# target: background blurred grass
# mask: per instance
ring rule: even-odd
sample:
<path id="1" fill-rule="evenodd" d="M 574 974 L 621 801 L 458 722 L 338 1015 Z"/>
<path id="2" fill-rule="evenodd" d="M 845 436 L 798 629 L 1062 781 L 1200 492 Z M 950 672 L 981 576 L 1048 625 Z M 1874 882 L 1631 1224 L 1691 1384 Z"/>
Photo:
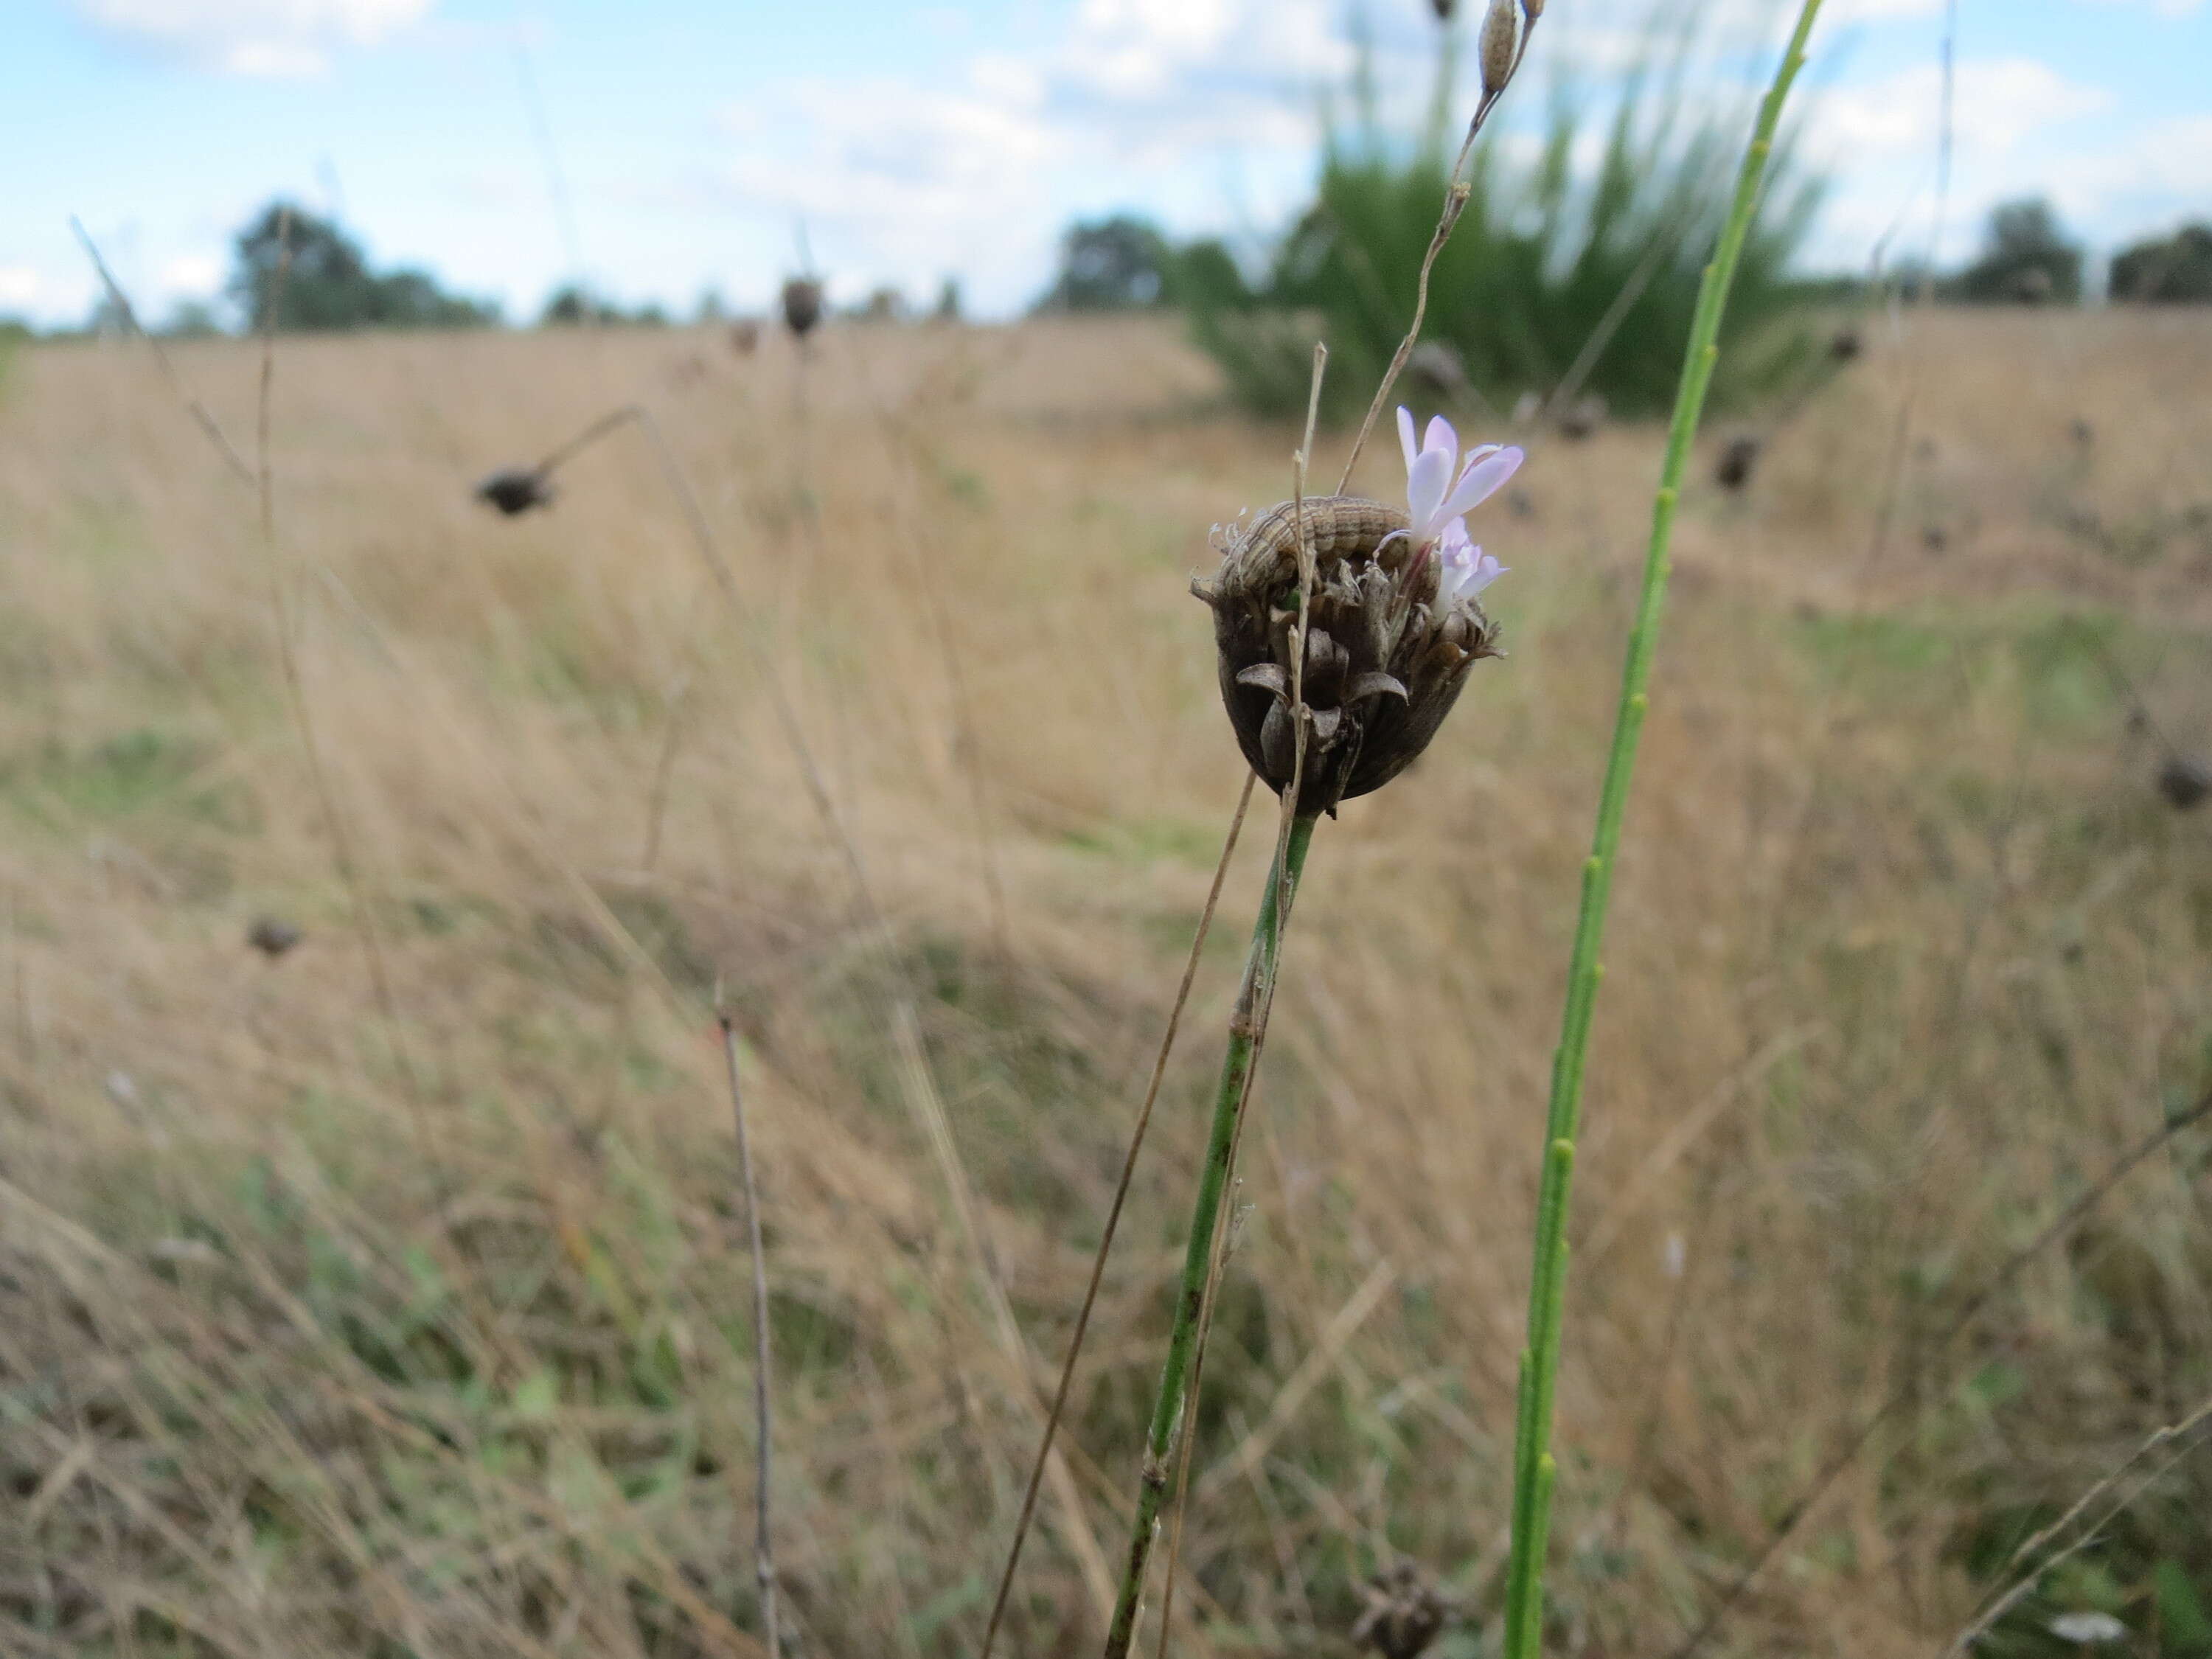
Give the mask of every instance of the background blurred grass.
<path id="1" fill-rule="evenodd" d="M 1184 592 L 1208 525 L 1287 490 L 1289 428 L 1212 414 L 1221 383 L 1162 320 L 831 331 L 802 371 L 712 334 L 567 333 L 281 344 L 276 366 L 278 574 L 297 617 L 305 693 L 398 1005 L 389 1023 L 288 716 L 251 498 L 219 468 L 137 350 L 42 345 L 0 407 L 0 1649 L 28 1655 L 749 1655 L 750 1296 L 708 998 L 726 980 L 746 1042 L 763 1174 L 778 1376 L 780 1557 L 812 1651 L 945 1656 L 972 1651 L 1119 1152 L 1238 782 L 1202 611 Z M 1723 1632 L 1733 1650 L 1923 1654 L 1961 1624 L 2021 1534 L 2212 1389 L 2205 1135 L 2143 1170 L 1960 1340 L 1937 1340 L 2008 1253 L 2212 1073 L 2207 820 L 2172 811 L 2094 639 L 2139 684 L 2163 726 L 2201 743 L 2212 717 L 2211 330 L 2191 314 L 1935 314 L 1868 354 L 1764 448 L 1747 490 L 1698 484 L 1621 871 L 1576 1225 L 1575 1313 L 1563 1382 L 1554 1651 L 1662 1655 L 1890 1391 L 1911 1402 Z M 1555 441 L 1479 527 L 1515 573 L 1495 591 L 1509 635 L 1415 775 L 1326 830 L 1300 902 L 1207 1386 L 1187 1559 L 1194 1654 L 1343 1652 L 1361 1577 L 1402 1553 L 1470 1596 L 1438 1652 L 1474 1655 L 1503 1540 L 1532 1151 L 1586 825 L 1659 435 L 1634 424 Z M 1120 1510 L 1238 942 L 1210 947 L 1066 1438 L 1088 1524 L 1103 1539 Z M 551 514 L 495 519 L 467 495 L 490 466 L 538 452 L 642 386 L 725 536 L 897 939 L 883 963 L 650 456 L 619 438 L 577 463 Z M 2055 1656 L 2055 1612 L 2103 1607 L 2146 1650 L 2201 1652 L 2185 1595 L 2212 1571 L 2203 1460 L 2183 1463 L 2001 1632 L 2006 1652 Z M 1097 1619 L 1049 1503 L 1018 1605 L 1012 1652 L 1081 1652 Z M 177 348 L 185 378 L 250 431 L 257 354 L 221 342 Z M 982 1224 L 960 1224 L 922 1120 L 939 1104 Z M 653 775 L 676 725 L 665 825 L 644 868 Z M 926 1073 L 901 1061 L 890 1004 L 917 999 Z M 1921 377 L 1894 494 L 1886 486 L 1903 376 Z M 276 961 L 243 942 L 256 915 L 304 927 Z M 1030 1347 L 1000 1340 L 986 1285 L 1002 1284 Z M 1239 853 L 1231 892 L 1249 896 L 1264 836 Z"/>

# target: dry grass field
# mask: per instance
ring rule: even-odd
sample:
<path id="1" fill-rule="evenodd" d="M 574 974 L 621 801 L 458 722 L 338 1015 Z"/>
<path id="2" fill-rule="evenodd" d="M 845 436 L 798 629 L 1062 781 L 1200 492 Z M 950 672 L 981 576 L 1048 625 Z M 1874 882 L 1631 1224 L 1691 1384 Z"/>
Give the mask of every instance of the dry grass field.
<path id="1" fill-rule="evenodd" d="M 739 358 L 716 336 L 639 331 L 281 340 L 271 396 L 274 538 L 137 344 L 27 348 L 0 383 L 0 1653 L 184 1658 L 753 1656 L 751 1300 L 713 999 L 721 981 L 742 1035 L 773 1291 L 779 1569 L 805 1654 L 972 1656 L 1107 1199 L 1243 774 L 1216 696 L 1207 613 L 1186 592 L 1213 523 L 1286 496 L 1293 435 L 1232 418 L 1169 325 L 828 329 L 805 368 L 781 338 Z M 2006 1259 L 2212 1081 L 2212 819 L 2161 797 L 2160 741 L 2212 750 L 2212 317 L 2016 313 L 1875 324 L 1865 356 L 1776 430 L 1740 495 L 1711 483 L 1723 420 L 1700 447 L 1614 906 L 1574 1218 L 1551 1651 L 1664 1659 L 1885 1400 L 1901 1400 L 1711 1638 L 1714 1652 L 1933 1654 L 1998 1587 L 2016 1544 L 2212 1389 L 2212 1133 L 2179 1133 L 1984 1299 Z M 1541 1109 L 1573 910 L 1660 444 L 1642 427 L 1547 440 L 1472 528 L 1513 570 L 1490 596 L 1507 640 L 1415 771 L 1322 827 L 1287 951 L 1200 1419 L 1174 1650 L 1190 1656 L 1344 1654 L 1368 1576 L 1408 1560 L 1464 1595 L 1446 1659 L 1492 1652 Z M 1255 804 L 1170 1073 L 1001 1650 L 1033 1659 L 1089 1651 L 1133 1477 L 1224 1022 L 1273 819 Z M 2140 1652 L 2212 1652 L 2212 1462 L 2182 1458 L 2027 1600 L 1984 1652 L 2039 1655 L 2053 1613 L 2114 1612 Z M 565 468 L 551 511 L 502 520 L 470 490 L 633 397 L 653 409 L 738 580 L 741 616 L 711 581 L 641 432 L 623 428 Z M 227 341 L 175 349 L 177 369 L 251 457 L 258 349 Z M 782 696 L 845 836 L 829 833 L 775 707 Z M 1403 488 L 1387 433 L 1361 468 L 1370 494 Z M 275 958 L 246 942 L 264 916 L 304 935 Z"/>

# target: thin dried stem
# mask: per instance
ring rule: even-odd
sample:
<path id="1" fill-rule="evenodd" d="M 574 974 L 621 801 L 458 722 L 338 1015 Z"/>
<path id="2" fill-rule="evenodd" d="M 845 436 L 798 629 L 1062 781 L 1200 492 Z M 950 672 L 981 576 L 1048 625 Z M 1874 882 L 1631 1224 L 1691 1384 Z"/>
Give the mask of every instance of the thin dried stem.
<path id="1" fill-rule="evenodd" d="M 1425 319 L 1433 266 L 1469 201 L 1470 186 L 1462 179 L 1477 136 L 1522 64 L 1535 27 L 1536 18 L 1528 18 L 1521 35 L 1510 72 L 1498 86 L 1482 94 L 1448 178 L 1444 203 L 1419 269 L 1413 319 L 1376 391 L 1348 454 L 1335 494 L 1346 491 L 1362 451 L 1417 343 Z"/>
<path id="2" fill-rule="evenodd" d="M 1256 775 L 1248 772 L 1205 902 L 1125 1157 L 1075 1323 L 988 1621 L 980 1659 L 990 1659 L 1003 1619 L 1049 1455 L 1065 1409 L 1075 1370 L 1136 1166 L 1227 872 L 1256 782 Z"/>
<path id="3" fill-rule="evenodd" d="M 94 266 L 108 296 L 128 329 L 145 343 L 165 380 L 229 470 L 240 482 L 251 487 L 257 485 L 257 471 L 235 448 L 204 404 L 185 387 L 160 341 L 144 329 L 126 292 L 116 280 L 81 221 L 73 216 L 69 223 Z M 283 258 L 289 264 L 289 247 Z"/>
<path id="4" fill-rule="evenodd" d="M 925 529 L 930 516 L 920 510 L 915 440 L 892 418 L 864 356 L 856 349 L 848 355 L 850 366 L 868 387 L 870 408 L 886 449 L 896 453 L 902 463 L 896 475 L 907 498 L 898 521 L 908 532 L 904 539 L 915 586 L 923 600 L 952 703 L 956 761 L 967 781 L 981 877 L 990 912 L 994 939 L 1002 957 L 1012 958 L 1012 926 L 991 830 L 990 796 L 966 673 L 941 584 L 931 574 L 939 565 Z"/>
<path id="5" fill-rule="evenodd" d="M 1303 671 L 1316 560 L 1305 514 L 1306 483 L 1328 356 L 1326 343 L 1316 343 L 1310 375 L 1309 402 L 1300 447 L 1293 455 L 1293 500 L 1299 573 L 1298 614 L 1291 675 L 1291 704 L 1294 723 L 1292 775 L 1282 798 L 1274 866 L 1280 873 L 1276 897 L 1279 966 L 1279 927 L 1288 913 L 1295 876 L 1285 857 L 1297 804 L 1300 799 L 1311 713 L 1303 700 Z M 1201 1396 L 1204 1363 L 1234 1215 L 1234 1201 L 1224 1207 L 1211 1243 L 1185 1415 L 1188 1426 Z M 1158 1659 L 1165 1659 L 1171 1626 L 1195 1434 L 1184 1432 L 1178 1450 L 1158 1638 Z M 1237 1185 L 1236 1166 L 1257 1067 L 1255 1063 L 1246 1072 L 1231 1142 L 1227 1178 L 1232 1194 Z M 1258 1019 L 1261 1042 L 1272 1008 L 1275 976 L 1270 975 Z"/>
<path id="6" fill-rule="evenodd" d="M 2035 1565 L 1985 1607 L 1947 1646 L 1942 1659 L 1958 1659 L 2035 1587 L 2051 1569 L 2088 1546 L 2119 1515 L 2194 1447 L 2185 1443 L 2136 1484 L 2097 1521 Z M 2212 1400 L 2208 1400 L 2181 1420 L 2157 1429 L 2118 1464 L 2085 1491 L 2058 1519 L 2026 1540 L 2005 1564 L 2008 1571 L 2063 1534 L 2101 1497 L 2118 1485 L 2129 1470 L 2152 1452 L 2190 1437 L 2212 1419 Z"/>
<path id="7" fill-rule="evenodd" d="M 659 848 L 673 767 L 683 730 L 683 719 L 691 684 L 688 673 L 678 681 L 666 700 L 664 732 L 647 795 L 647 819 L 640 868 L 648 875 L 654 870 Z"/>
<path id="8" fill-rule="evenodd" d="M 771 1527 L 771 1455 L 773 1425 L 771 1397 L 771 1351 L 769 1299 L 759 1204 L 751 1157 L 733 1020 L 726 1005 L 718 1007 L 744 1194 L 755 1311 L 756 1498 L 755 1567 L 760 1597 L 764 1641 L 770 1656 L 781 1654 Z"/>
<path id="9" fill-rule="evenodd" d="M 374 998 L 387 1031 L 413 1119 L 413 1129 L 428 1166 L 442 1186 L 442 1164 L 435 1157 L 422 1086 L 408 1047 L 380 927 L 356 857 L 349 830 L 331 785 L 301 672 L 276 530 L 270 447 L 275 366 L 274 336 L 292 261 L 289 211 L 280 216 L 278 262 L 261 329 L 261 356 L 257 393 L 255 481 L 258 517 L 282 678 L 337 870 L 361 935 Z M 222 453 L 234 453 L 210 417 L 202 422 Z"/>
<path id="10" fill-rule="evenodd" d="M 1176 1297 L 1173 1322 L 1147 1433 L 1123 1577 L 1104 1649 L 1105 1659 L 1126 1659 L 1133 1643 L 1152 1549 L 1169 1481 L 1168 1462 L 1180 1433 L 1187 1432 L 1191 1368 L 1237 1131 L 1265 1036 L 1265 1016 L 1279 968 L 1285 913 L 1278 898 L 1287 890 L 1293 897 L 1319 817 L 1298 813 L 1280 855 L 1269 868 L 1240 987 L 1229 1022 L 1230 1036 L 1216 1091 L 1207 1143 Z"/>

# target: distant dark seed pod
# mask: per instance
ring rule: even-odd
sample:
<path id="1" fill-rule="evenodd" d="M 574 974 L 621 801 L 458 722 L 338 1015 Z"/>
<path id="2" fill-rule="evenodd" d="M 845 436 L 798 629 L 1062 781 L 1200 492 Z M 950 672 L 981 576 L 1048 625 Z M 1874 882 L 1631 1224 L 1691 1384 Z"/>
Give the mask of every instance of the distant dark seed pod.
<path id="1" fill-rule="evenodd" d="M 2083 449 L 2090 448 L 2094 443 L 2094 428 L 2086 418 L 2076 417 L 2070 423 L 2069 430 L 2069 436 L 2074 444 Z"/>
<path id="2" fill-rule="evenodd" d="M 1949 542 L 1948 532 L 1942 526 L 1929 525 L 1923 527 L 1921 533 L 1922 543 L 1927 551 L 1939 554 L 1947 550 Z"/>
<path id="3" fill-rule="evenodd" d="M 1498 630 L 1472 599 L 1462 599 L 1434 615 L 1438 581 L 1433 556 L 1414 559 L 1406 512 L 1363 497 L 1308 498 L 1304 520 L 1316 562 L 1300 692 L 1310 714 L 1297 805 L 1300 812 L 1333 811 L 1340 801 L 1376 790 L 1409 766 L 1434 737 L 1477 659 L 1498 654 Z M 1192 586 L 1214 611 L 1221 695 L 1240 746 L 1250 766 L 1279 794 L 1289 787 L 1297 766 L 1297 723 L 1292 707 L 1298 605 L 1297 507 L 1285 501 L 1261 515 L 1227 544 L 1215 582 Z"/>
<path id="4" fill-rule="evenodd" d="M 1608 411 L 1607 401 L 1600 394 L 1592 393 L 1585 396 L 1559 412 L 1556 418 L 1556 427 L 1561 436 L 1571 441 L 1583 441 L 1592 436 L 1603 423 Z"/>
<path id="5" fill-rule="evenodd" d="M 1741 491 L 1751 480 L 1761 452 L 1761 440 L 1755 435 L 1741 434 L 1731 439 L 1723 449 L 1716 464 L 1714 476 L 1716 483 L 1723 489 L 1732 492 Z"/>
<path id="6" fill-rule="evenodd" d="M 550 478 L 536 469 L 508 468 L 494 472 L 477 485 L 474 494 L 504 515 L 515 516 L 536 507 L 550 507 L 555 493 Z"/>
<path id="7" fill-rule="evenodd" d="M 822 317 L 823 295 L 821 283 L 810 278 L 793 278 L 785 283 L 781 291 L 781 306 L 786 325 L 794 336 L 802 339 L 817 326 Z"/>
<path id="8" fill-rule="evenodd" d="M 2179 811 L 2191 811 L 2203 802 L 2212 793 L 2212 769 L 2193 757 L 2178 753 L 2168 756 L 2159 774 L 2158 786 L 2167 802 Z"/>
<path id="9" fill-rule="evenodd" d="M 246 932 L 246 943 L 272 959 L 281 957 L 301 942 L 302 932 L 296 925 L 277 917 L 264 915 L 254 920 Z"/>
<path id="10" fill-rule="evenodd" d="M 1384 1659 L 1419 1659 L 1432 1644 L 1457 1607 L 1454 1599 L 1428 1582 L 1412 1563 L 1403 1563 L 1371 1580 L 1361 1591 L 1365 1605 L 1349 1633 L 1355 1647 L 1372 1650 Z"/>
<path id="11" fill-rule="evenodd" d="M 731 325 L 729 334 L 729 339 L 732 349 L 738 356 L 752 356 L 758 345 L 760 330 L 757 323 L 750 319 L 743 319 Z"/>
<path id="12" fill-rule="evenodd" d="M 1439 22 L 1448 22 L 1452 16 L 1455 8 L 1455 0 L 1431 0 L 1432 8 Z"/>
<path id="13" fill-rule="evenodd" d="M 1863 337 L 1856 327 L 1847 325 L 1838 330 L 1831 338 L 1828 346 L 1828 355 L 1832 361 L 1839 364 L 1851 362 L 1861 356 L 1864 349 Z"/>

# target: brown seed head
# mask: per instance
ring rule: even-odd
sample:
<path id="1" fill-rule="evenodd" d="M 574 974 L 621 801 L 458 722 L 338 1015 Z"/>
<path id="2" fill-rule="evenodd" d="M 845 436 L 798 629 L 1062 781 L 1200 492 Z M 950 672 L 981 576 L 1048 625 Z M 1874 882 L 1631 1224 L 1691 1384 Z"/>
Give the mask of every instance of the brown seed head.
<path id="1" fill-rule="evenodd" d="M 1298 644 L 1297 504 L 1282 502 L 1224 541 L 1221 567 L 1212 586 L 1194 582 L 1194 591 L 1214 610 L 1221 693 L 1241 748 L 1250 766 L 1280 794 L 1298 768 L 1294 690 L 1304 697 L 1308 725 L 1297 806 L 1300 812 L 1333 811 L 1340 801 L 1376 790 L 1410 765 L 1428 744 L 1453 705 L 1474 661 L 1498 652 L 1498 631 L 1473 599 L 1459 599 L 1437 615 L 1437 574 L 1432 552 L 1411 546 L 1405 511 L 1364 498 L 1334 495 L 1305 500 L 1303 520 L 1316 559 L 1305 641 Z M 1293 673 L 1303 651 L 1302 684 Z"/>
<path id="2" fill-rule="evenodd" d="M 2190 811 L 2203 803 L 2212 792 L 2212 769 L 2191 757 L 2177 753 L 2171 755 L 2162 767 L 2158 781 L 2160 791 L 2169 804 L 2179 811 Z"/>
<path id="3" fill-rule="evenodd" d="M 550 480 L 542 472 L 530 468 L 507 468 L 495 471 L 481 481 L 473 493 L 505 516 L 515 516 L 536 507 L 550 507 L 555 494 Z"/>
<path id="4" fill-rule="evenodd" d="M 1761 441 L 1754 434 L 1739 434 L 1729 441 L 1717 459 L 1715 468 L 1715 480 L 1723 489 L 1733 492 L 1741 490 L 1749 483 L 1760 454 Z"/>
<path id="5" fill-rule="evenodd" d="M 1449 22 L 1455 8 L 1455 0 L 1431 0 L 1432 8 L 1439 22 Z"/>
<path id="6" fill-rule="evenodd" d="M 1544 8 L 1544 0 L 1522 0 L 1522 9 L 1528 22 L 1532 25 L 1541 16 Z"/>
<path id="7" fill-rule="evenodd" d="M 295 924 L 278 917 L 265 915 L 254 919 L 246 934 L 248 944 L 272 959 L 284 955 L 299 944 L 302 936 L 301 929 Z"/>
<path id="8" fill-rule="evenodd" d="M 1417 1659 L 1431 1645 L 1456 1607 L 1454 1599 L 1427 1582 L 1418 1568 L 1407 1562 L 1373 1579 L 1362 1591 L 1366 1604 L 1350 1632 L 1354 1646 L 1372 1649 L 1384 1659 Z"/>
<path id="9" fill-rule="evenodd" d="M 787 326 L 794 336 L 803 339 L 819 322 L 822 315 L 823 295 L 821 283 L 811 278 L 793 278 L 785 283 L 781 291 L 781 306 Z"/>
<path id="10" fill-rule="evenodd" d="M 1486 97 L 1494 98 L 1502 92 L 1512 73 L 1519 33 L 1519 20 L 1515 0 L 1492 0 L 1482 26 L 1480 39 L 1480 63 L 1482 90 Z"/>
<path id="11" fill-rule="evenodd" d="M 1605 421 L 1608 412 L 1608 404 L 1601 394 L 1591 393 L 1577 399 L 1573 404 L 1560 410 L 1556 417 L 1557 428 L 1563 437 L 1571 441 L 1583 441 L 1594 435 Z"/>

